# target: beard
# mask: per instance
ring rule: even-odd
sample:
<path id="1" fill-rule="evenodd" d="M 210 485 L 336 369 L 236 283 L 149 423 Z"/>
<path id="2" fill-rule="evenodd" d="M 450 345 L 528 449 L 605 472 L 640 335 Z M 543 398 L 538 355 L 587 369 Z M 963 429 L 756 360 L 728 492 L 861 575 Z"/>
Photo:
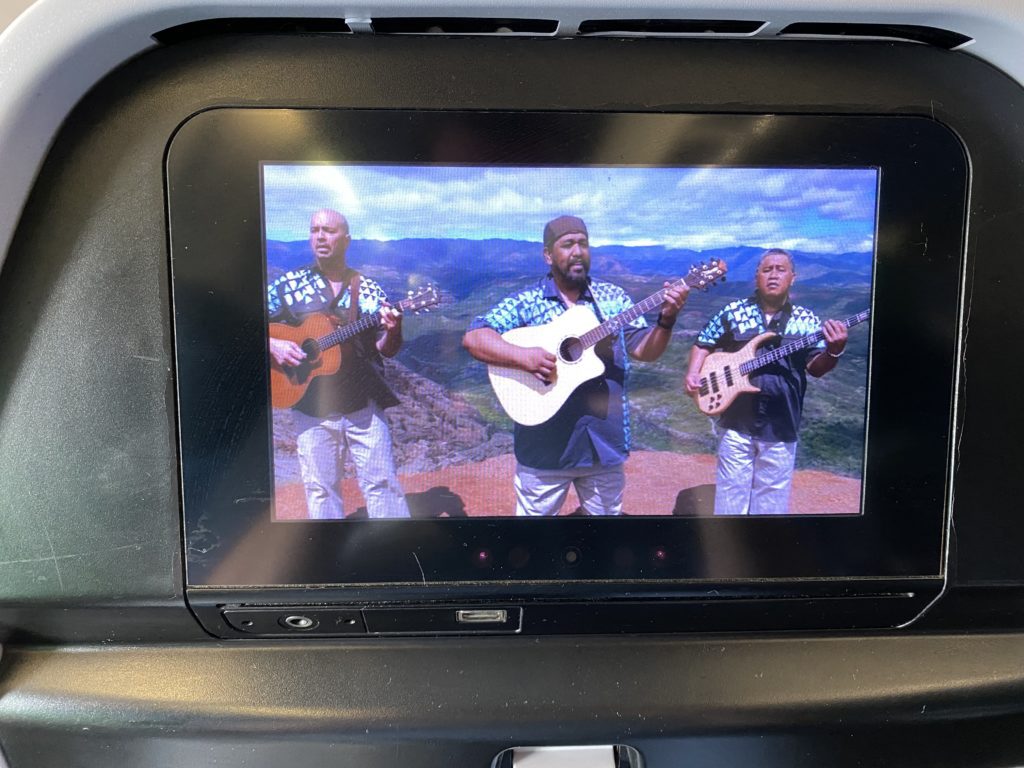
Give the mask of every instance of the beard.
<path id="1" fill-rule="evenodd" d="M 556 275 L 567 285 L 581 290 L 586 287 L 589 281 L 589 268 L 584 264 L 580 264 L 581 270 L 574 271 L 571 265 L 568 270 L 563 270 L 553 263 L 551 266 L 552 273 Z"/>

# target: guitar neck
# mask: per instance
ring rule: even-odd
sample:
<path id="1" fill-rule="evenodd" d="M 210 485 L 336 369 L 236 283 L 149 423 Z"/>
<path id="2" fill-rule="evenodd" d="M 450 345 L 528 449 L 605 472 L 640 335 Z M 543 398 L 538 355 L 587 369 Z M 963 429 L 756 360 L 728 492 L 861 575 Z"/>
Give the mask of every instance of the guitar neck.
<path id="1" fill-rule="evenodd" d="M 591 347 L 610 335 L 616 333 L 639 317 L 652 311 L 663 303 L 666 292 L 671 289 L 686 284 L 692 287 L 696 281 L 691 282 L 691 278 L 687 277 L 678 280 L 663 288 L 639 302 L 629 309 L 605 321 L 588 332 L 580 336 L 580 340 L 585 347 Z"/>
<path id="2" fill-rule="evenodd" d="M 366 315 L 351 323 L 337 328 L 330 333 L 317 339 L 317 344 L 321 350 L 325 350 L 348 341 L 363 332 L 376 327 L 380 324 L 380 317 L 378 313 Z"/>
<path id="3" fill-rule="evenodd" d="M 740 366 L 740 372 L 746 376 L 750 373 L 806 348 L 816 345 L 824 339 L 824 331 L 820 330 L 782 345 L 775 349 L 768 351 L 745 363 Z M 865 310 L 842 321 L 846 327 L 850 328 L 868 319 L 871 310 Z"/>
<path id="4" fill-rule="evenodd" d="M 361 333 L 376 327 L 381 323 L 380 313 L 371 313 L 363 316 L 353 322 L 337 328 L 329 334 L 317 339 L 317 344 L 321 350 L 328 349 L 336 345 L 344 343 Z M 413 304 L 412 300 L 406 300 L 398 301 L 395 307 L 401 314 Z"/>

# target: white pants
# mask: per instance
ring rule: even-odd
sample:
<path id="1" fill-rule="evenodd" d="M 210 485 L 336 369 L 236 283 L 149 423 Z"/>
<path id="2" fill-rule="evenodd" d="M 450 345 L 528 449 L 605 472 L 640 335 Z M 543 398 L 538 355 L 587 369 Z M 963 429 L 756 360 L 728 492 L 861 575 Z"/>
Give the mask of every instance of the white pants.
<path id="1" fill-rule="evenodd" d="M 733 430 L 726 430 L 719 443 L 714 514 L 719 515 L 759 515 L 788 514 L 791 487 L 797 443 L 769 442 L 757 440 Z"/>
<path id="2" fill-rule="evenodd" d="M 546 516 L 557 515 L 567 496 L 570 485 L 574 487 L 582 507 L 589 515 L 621 515 L 625 478 L 623 465 L 585 467 L 563 470 L 536 469 L 517 464 L 514 486 L 517 501 L 516 516 Z"/>
<path id="3" fill-rule="evenodd" d="M 354 413 L 317 418 L 295 411 L 294 418 L 298 433 L 298 451 L 305 490 L 309 517 L 313 519 L 342 519 L 344 513 L 340 488 L 346 456 L 350 456 L 355 466 L 358 483 L 366 501 L 368 516 L 372 518 L 397 518 L 410 516 L 404 495 L 396 475 L 388 426 L 377 405 L 371 401 L 370 405 Z"/>

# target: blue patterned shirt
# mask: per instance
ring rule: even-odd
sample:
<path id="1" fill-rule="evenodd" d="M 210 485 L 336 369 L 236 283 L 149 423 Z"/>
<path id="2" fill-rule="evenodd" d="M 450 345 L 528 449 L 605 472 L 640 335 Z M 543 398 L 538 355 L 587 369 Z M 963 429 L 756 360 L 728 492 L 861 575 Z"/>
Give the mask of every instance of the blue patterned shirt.
<path id="1" fill-rule="evenodd" d="M 567 469 L 600 465 L 613 466 L 623 464 L 630 451 L 629 408 L 626 385 L 630 364 L 628 352 L 635 350 L 649 329 L 644 317 L 640 317 L 594 347 L 596 352 L 605 365 L 605 373 L 577 388 L 554 417 L 542 424 L 530 427 L 515 424 L 514 436 L 515 452 L 518 462 L 534 469 Z M 537 283 L 502 300 L 492 309 L 472 322 L 470 330 L 488 326 L 501 334 L 519 327 L 544 325 L 568 310 L 550 274 Z M 623 289 L 610 283 L 592 280 L 579 298 L 578 304 L 589 306 L 600 321 L 608 320 L 631 308 L 634 304 Z"/>
<path id="2" fill-rule="evenodd" d="M 267 306 L 271 322 L 297 322 L 307 313 L 328 311 L 335 313 L 343 320 L 347 319 L 350 300 L 348 286 L 343 290 L 341 298 L 335 303 L 333 292 L 323 275 L 314 267 L 304 267 L 286 273 L 275 279 L 268 287 Z M 359 285 L 358 309 L 360 314 L 370 314 L 378 312 L 387 300 L 385 292 L 375 281 L 361 275 Z"/>
<path id="3" fill-rule="evenodd" d="M 809 347 L 768 365 L 749 375 L 751 383 L 760 388 L 761 392 L 741 394 L 721 415 L 719 425 L 767 442 L 796 442 L 801 421 L 803 402 L 807 384 L 806 365 L 809 359 L 824 350 L 825 343 L 823 339 L 815 346 Z M 788 302 L 768 323 L 755 294 L 727 305 L 711 319 L 698 336 L 696 346 L 712 351 L 736 352 L 757 335 L 770 331 L 782 335 L 761 345 L 760 350 L 767 350 L 816 332 L 822 328 L 821 320 L 808 309 Z"/>

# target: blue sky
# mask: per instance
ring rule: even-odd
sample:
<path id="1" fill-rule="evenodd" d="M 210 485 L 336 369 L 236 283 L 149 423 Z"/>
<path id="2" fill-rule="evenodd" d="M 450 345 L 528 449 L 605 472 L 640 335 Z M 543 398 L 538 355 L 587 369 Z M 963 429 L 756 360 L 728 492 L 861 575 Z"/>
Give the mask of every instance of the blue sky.
<path id="1" fill-rule="evenodd" d="M 877 175 L 874 169 L 550 167 L 385 166 L 324 164 L 282 165 L 263 165 L 267 239 L 287 241 L 307 239 L 310 214 L 320 207 L 333 208 L 347 215 L 353 239 L 454 238 L 480 239 L 501 238 L 540 242 L 544 223 L 560 214 L 578 215 L 586 221 L 592 245 L 655 245 L 702 250 L 740 245 L 826 253 L 867 252 L 874 249 Z"/>

